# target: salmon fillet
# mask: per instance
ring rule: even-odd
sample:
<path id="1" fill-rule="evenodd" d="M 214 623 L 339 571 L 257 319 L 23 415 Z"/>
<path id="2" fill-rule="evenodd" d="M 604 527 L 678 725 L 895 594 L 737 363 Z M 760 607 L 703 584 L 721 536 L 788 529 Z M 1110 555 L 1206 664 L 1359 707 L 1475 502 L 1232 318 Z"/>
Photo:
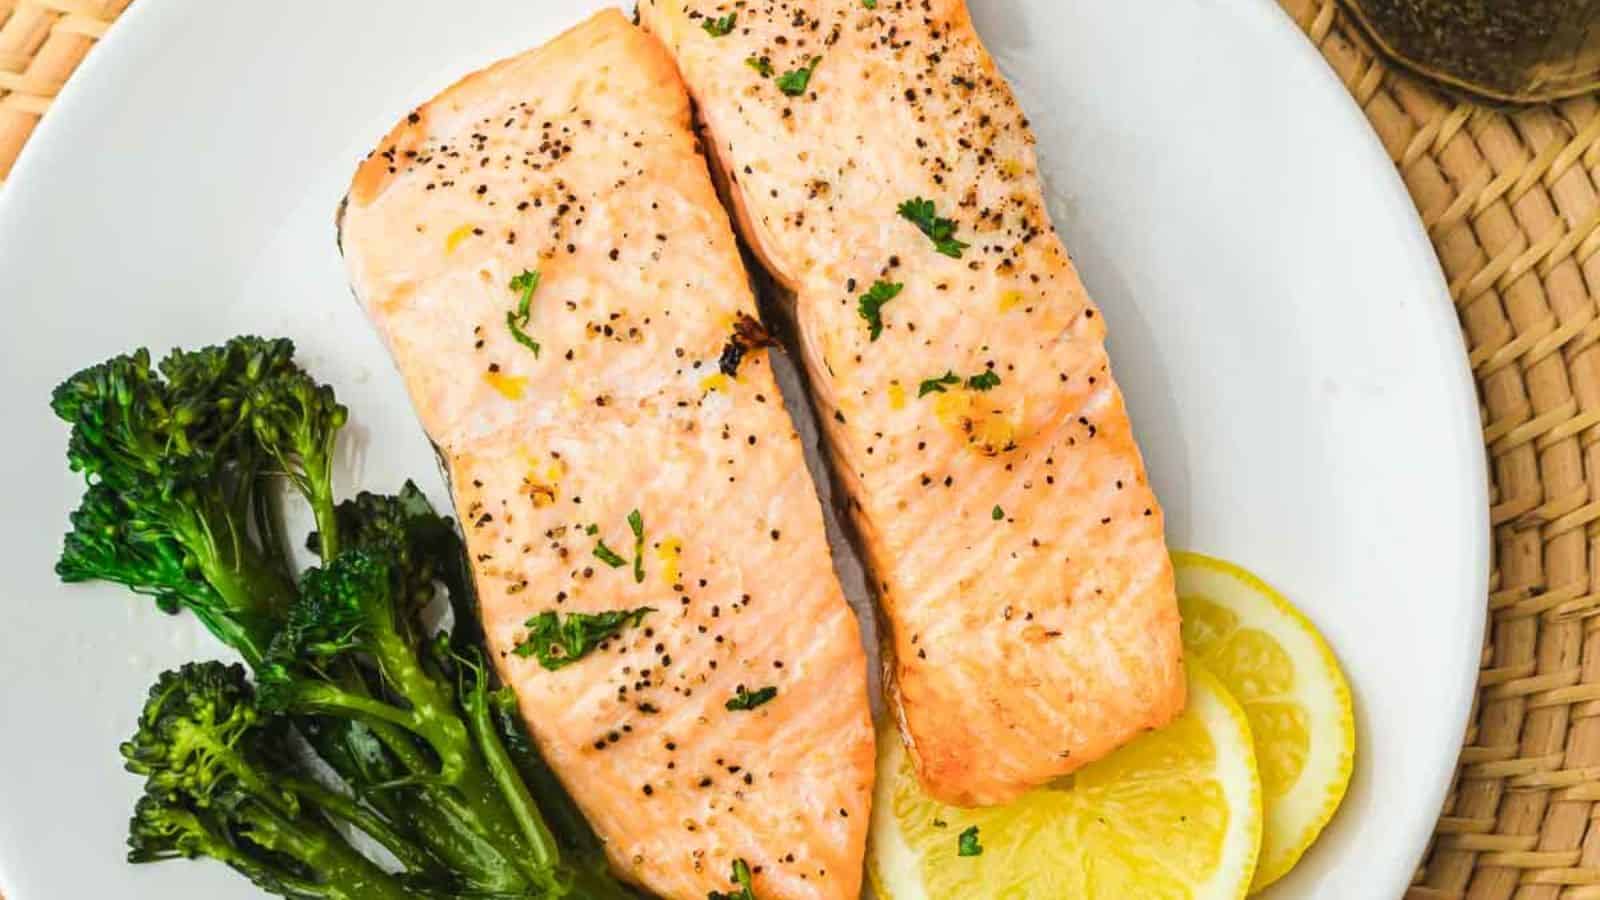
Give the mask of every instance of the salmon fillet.
<path id="1" fill-rule="evenodd" d="M 355 176 L 342 217 L 342 245 L 356 293 L 392 352 L 424 427 L 445 460 L 471 555 L 489 650 L 543 753 L 605 843 L 615 869 L 661 897 L 703 900 L 710 890 L 729 890 L 732 861 L 747 860 L 761 898 L 857 898 L 875 757 L 860 632 L 834 575 L 818 502 L 753 319 L 756 308 L 731 229 L 690 126 L 689 100 L 670 59 L 656 41 L 610 10 L 536 50 L 471 75 L 415 111 L 390 134 Z M 555 668 L 517 648 L 537 649 L 532 619 L 643 610 L 612 623 L 616 633 L 585 654 L 548 646 Z"/>
<path id="2" fill-rule="evenodd" d="M 788 293 L 815 401 L 886 620 L 886 684 L 918 776 L 931 795 L 957 805 L 995 805 L 1099 758 L 1130 738 L 1172 720 L 1185 703 L 1178 616 L 1162 521 L 1104 346 L 1105 329 L 1047 215 L 1027 118 L 981 43 L 961 0 L 640 0 L 640 22 L 669 46 L 690 89 L 745 238 Z"/>

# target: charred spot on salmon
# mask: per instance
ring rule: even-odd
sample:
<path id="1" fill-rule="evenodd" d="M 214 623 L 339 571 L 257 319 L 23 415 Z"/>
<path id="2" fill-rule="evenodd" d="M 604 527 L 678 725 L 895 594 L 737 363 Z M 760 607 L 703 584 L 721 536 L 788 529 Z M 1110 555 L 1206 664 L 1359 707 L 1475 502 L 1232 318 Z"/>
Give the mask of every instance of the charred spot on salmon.
<path id="1" fill-rule="evenodd" d="M 769 685 L 752 692 L 748 691 L 742 683 L 737 688 L 735 695 L 725 703 L 725 708 L 730 711 L 747 711 L 752 710 L 774 699 L 778 692 L 778 687 Z"/>
<path id="2" fill-rule="evenodd" d="M 883 324 L 881 312 L 883 306 L 898 295 L 905 286 L 901 283 L 894 283 L 878 280 L 871 286 L 867 292 L 858 298 L 858 315 L 868 323 L 871 342 L 878 340 L 883 330 Z"/>
<path id="3" fill-rule="evenodd" d="M 730 13 L 717 18 L 706 17 L 701 27 L 712 37 L 721 37 L 730 33 L 736 24 L 737 18 L 737 13 Z"/>
<path id="4" fill-rule="evenodd" d="M 641 607 L 631 610 L 620 610 L 594 614 L 569 613 L 564 617 L 554 611 L 545 611 L 527 620 L 528 634 L 512 651 L 522 658 L 535 657 L 543 668 L 553 671 L 569 665 L 587 655 L 603 642 L 618 635 L 626 627 L 637 627 L 648 614 L 656 611 L 651 607 Z"/>
<path id="5" fill-rule="evenodd" d="M 532 298 L 540 283 L 540 273 L 536 270 L 525 270 L 510 280 L 509 286 L 511 290 L 520 294 L 517 307 L 507 312 L 506 320 L 508 329 L 517 342 L 528 348 L 538 358 L 541 346 L 525 331 L 530 319 Z"/>
<path id="6" fill-rule="evenodd" d="M 805 92 L 815 68 L 821 62 L 821 56 L 811 57 L 807 65 L 789 71 L 779 77 L 776 83 L 781 92 L 789 96 L 800 96 Z"/>
<path id="7" fill-rule="evenodd" d="M 970 245 L 955 238 L 956 223 L 951 219 L 938 217 L 934 201 L 916 197 L 899 204 L 898 215 L 912 223 L 929 238 L 938 253 L 954 258 L 961 258 L 963 251 Z"/>
<path id="8" fill-rule="evenodd" d="M 718 361 L 719 370 L 724 375 L 734 378 L 746 354 L 753 350 L 775 345 L 775 341 L 758 320 L 741 311 L 736 317 L 733 327 L 733 331 L 722 351 Z"/>
<path id="9" fill-rule="evenodd" d="M 730 879 L 737 889 L 731 892 L 712 891 L 708 893 L 707 900 L 756 900 L 756 896 L 753 890 L 753 885 L 751 869 L 743 858 L 737 858 L 732 864 Z"/>

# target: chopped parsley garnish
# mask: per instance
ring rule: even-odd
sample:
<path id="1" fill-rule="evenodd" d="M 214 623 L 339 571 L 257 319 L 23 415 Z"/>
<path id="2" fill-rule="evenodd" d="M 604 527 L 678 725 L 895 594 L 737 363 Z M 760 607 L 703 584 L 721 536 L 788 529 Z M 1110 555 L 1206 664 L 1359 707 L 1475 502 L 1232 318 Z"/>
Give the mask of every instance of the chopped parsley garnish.
<path id="1" fill-rule="evenodd" d="M 956 224 L 953 220 L 936 216 L 935 202 L 918 197 L 902 202 L 898 208 L 899 215 L 916 225 L 934 244 L 938 253 L 954 258 L 961 258 L 963 252 L 969 245 L 954 238 Z"/>
<path id="2" fill-rule="evenodd" d="M 961 379 L 950 370 L 942 376 L 923 380 L 920 384 L 918 394 L 919 398 L 931 393 L 945 393 L 948 386 L 961 384 Z"/>
<path id="3" fill-rule="evenodd" d="M 730 33 L 736 23 L 737 13 L 730 13 L 718 18 L 712 18 L 707 16 L 702 24 L 704 30 L 713 37 L 721 37 Z"/>
<path id="4" fill-rule="evenodd" d="M 591 536 L 597 534 L 599 529 L 598 524 L 592 523 L 585 528 L 585 533 Z"/>
<path id="5" fill-rule="evenodd" d="M 725 703 L 725 708 L 730 711 L 745 711 L 752 710 L 770 701 L 778 694 L 777 686 L 767 686 L 753 692 L 748 692 L 742 684 L 737 687 L 736 695 Z"/>
<path id="6" fill-rule="evenodd" d="M 643 557 L 644 539 L 643 535 L 644 531 L 642 516 L 638 510 L 634 509 L 629 513 L 627 520 L 635 538 L 633 566 L 635 581 L 641 584 L 644 580 Z"/>
<path id="7" fill-rule="evenodd" d="M 530 320 L 531 300 L 540 283 L 540 273 L 536 270 L 525 270 L 518 275 L 512 278 L 509 284 L 510 290 L 521 293 L 516 309 L 508 311 L 506 319 L 508 329 L 517 341 L 532 351 L 536 359 L 540 352 L 540 345 L 525 330 Z"/>
<path id="8" fill-rule="evenodd" d="M 769 78 L 774 71 L 769 58 L 765 56 L 757 57 L 752 56 L 745 60 L 746 65 L 755 70 L 762 78 Z"/>
<path id="9" fill-rule="evenodd" d="M 944 375 L 924 380 L 920 383 L 918 394 L 919 398 L 931 393 L 945 393 L 949 387 L 962 384 L 964 380 L 948 369 Z M 965 386 L 969 389 L 979 391 L 989 391 L 1001 383 L 1001 377 L 991 369 L 969 377 L 965 381 Z"/>
<path id="10" fill-rule="evenodd" d="M 868 324 L 870 332 L 870 340 L 875 341 L 880 337 L 883 327 L 881 308 L 903 290 L 904 285 L 900 283 L 893 283 L 877 280 L 867 292 L 859 297 L 858 313 Z"/>
<path id="11" fill-rule="evenodd" d="M 609 548 L 602 538 L 597 544 L 593 551 L 594 556 L 595 556 L 612 568 L 620 568 L 627 564 L 626 560 Z"/>
<path id="12" fill-rule="evenodd" d="M 996 521 L 1003 520 L 1005 514 L 1001 506 L 997 505 L 993 507 L 991 514 L 991 518 Z"/>
<path id="13" fill-rule="evenodd" d="M 519 657 L 536 657 L 543 668 L 554 671 L 577 661 L 590 652 L 600 643 L 618 634 L 625 626 L 638 626 L 647 614 L 656 611 L 649 606 L 630 610 L 620 610 L 594 614 L 570 613 L 563 618 L 555 611 L 542 612 L 526 621 L 525 625 L 529 630 L 528 636 L 513 649 Z"/>
<path id="14" fill-rule="evenodd" d="M 961 832 L 958 838 L 958 857 L 972 857 L 982 855 L 983 849 L 979 841 L 979 826 L 971 826 Z"/>
<path id="15" fill-rule="evenodd" d="M 994 370 L 986 370 L 980 374 L 969 377 L 966 383 L 969 388 L 980 391 L 988 391 L 1002 383 L 1000 377 Z"/>
<path id="16" fill-rule="evenodd" d="M 862 5 L 869 10 L 875 10 L 877 7 L 877 0 L 862 0 Z"/>
<path id="17" fill-rule="evenodd" d="M 808 65 L 790 71 L 779 77 L 776 83 L 779 89 L 788 96 L 798 96 L 804 93 L 807 88 L 809 81 L 816 66 L 821 60 L 820 56 L 812 57 Z"/>
<path id="18" fill-rule="evenodd" d="M 735 859 L 732 865 L 731 879 L 740 889 L 733 892 L 710 891 L 707 896 L 707 900 L 757 900 L 754 893 L 751 871 L 748 864 L 743 858 Z"/>

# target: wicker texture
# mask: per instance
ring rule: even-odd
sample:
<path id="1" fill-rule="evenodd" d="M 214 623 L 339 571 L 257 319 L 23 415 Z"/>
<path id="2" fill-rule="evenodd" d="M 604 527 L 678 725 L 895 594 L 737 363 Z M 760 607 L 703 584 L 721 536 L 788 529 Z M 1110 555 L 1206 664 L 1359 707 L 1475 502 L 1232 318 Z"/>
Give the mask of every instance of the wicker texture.
<path id="1" fill-rule="evenodd" d="M 0 182 L 3 182 L 21 148 L 69 75 L 131 0 L 0 0 Z"/>
<path id="2" fill-rule="evenodd" d="M 1318 47 L 1361 105 L 1405 179 L 1444 267 L 1478 384 L 1493 483 L 1491 515 L 1497 564 L 1489 599 L 1490 623 L 1473 726 L 1467 736 L 1457 781 L 1410 898 L 1512 898 L 1600 898 L 1600 829 L 1588 828 L 1600 795 L 1600 531 L 1600 325 L 1595 300 L 1600 287 L 1600 106 L 1592 96 L 1503 114 L 1444 96 L 1378 63 L 1355 28 L 1331 0 L 1279 0 Z"/>
<path id="3" fill-rule="evenodd" d="M 1600 102 L 1593 96 L 1507 113 L 1453 100 L 1381 64 L 1333 0 L 1278 0 L 1310 37 L 1364 109 L 1411 191 L 1446 272 L 1478 384 L 1493 483 L 1492 508 L 1497 565 L 1488 599 L 1491 617 L 1473 726 L 1467 735 L 1458 778 L 1408 900 L 1557 900 L 1600 900 L 1600 817 L 1600 321 Z M 0 180 L 68 75 L 131 0 L 0 0 Z"/>

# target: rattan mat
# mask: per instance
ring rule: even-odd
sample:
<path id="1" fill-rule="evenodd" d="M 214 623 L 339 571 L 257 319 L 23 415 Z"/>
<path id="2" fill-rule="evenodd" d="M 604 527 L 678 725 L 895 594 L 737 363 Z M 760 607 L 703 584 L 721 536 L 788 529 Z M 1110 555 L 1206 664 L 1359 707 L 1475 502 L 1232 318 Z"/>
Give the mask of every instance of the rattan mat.
<path id="1" fill-rule="evenodd" d="M 1492 616 L 1474 725 L 1467 737 L 1459 775 L 1410 898 L 1445 898 L 1600 899 L 1600 830 L 1589 825 L 1600 813 L 1600 312 L 1600 101 L 1587 97 L 1508 114 L 1452 100 L 1380 64 L 1331 0 L 1279 0 L 1311 38 L 1362 106 L 1403 175 L 1444 266 L 1480 391 L 1484 438 L 1492 463 L 1496 569 L 1488 601 Z M 0 180 L 71 72 L 130 0 L 0 0 Z"/>

